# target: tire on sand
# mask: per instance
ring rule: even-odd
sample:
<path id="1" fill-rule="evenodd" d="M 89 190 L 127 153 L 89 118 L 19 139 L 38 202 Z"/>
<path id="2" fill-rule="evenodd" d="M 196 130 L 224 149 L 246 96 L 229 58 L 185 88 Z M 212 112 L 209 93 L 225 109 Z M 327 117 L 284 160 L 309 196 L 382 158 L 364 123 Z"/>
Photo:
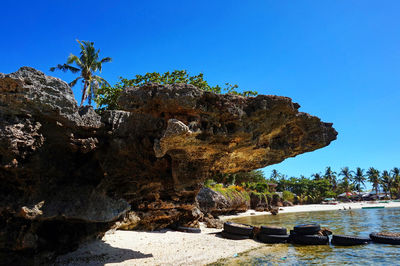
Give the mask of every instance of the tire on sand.
<path id="1" fill-rule="evenodd" d="M 390 236 L 390 234 L 384 235 L 380 235 L 382 234 L 378 233 L 375 232 L 370 234 L 370 237 L 373 242 L 379 243 L 396 245 L 400 245 L 400 236 Z"/>
<path id="2" fill-rule="evenodd" d="M 299 235 L 312 235 L 318 233 L 321 229 L 320 225 L 316 224 L 307 224 L 303 225 L 298 225 L 293 228 L 294 232 Z"/>
<path id="3" fill-rule="evenodd" d="M 287 235 L 287 229 L 283 227 L 267 226 L 261 226 L 260 230 L 260 234 L 271 235 Z"/>
<path id="4" fill-rule="evenodd" d="M 354 245 L 359 245 L 368 244 L 371 240 L 370 238 L 360 237 L 351 236 L 343 235 L 333 235 L 332 238 L 331 243 L 335 245 L 349 246 Z"/>
<path id="5" fill-rule="evenodd" d="M 244 224 L 240 224 L 229 222 L 225 222 L 223 226 L 225 232 L 232 234 L 239 235 L 249 236 L 252 234 L 253 230 L 253 226 L 248 225 Z"/>
<path id="6" fill-rule="evenodd" d="M 201 233 L 201 229 L 199 228 L 194 228 L 188 227 L 178 226 L 176 229 L 177 231 L 191 233 Z"/>
<path id="7" fill-rule="evenodd" d="M 234 240 L 238 240 L 249 239 L 249 236 L 244 235 L 240 235 L 234 234 L 224 231 L 222 231 L 221 234 L 222 237 L 225 238 Z"/>
<path id="8" fill-rule="evenodd" d="M 289 239 L 289 235 L 269 235 L 261 233 L 257 236 L 257 237 L 259 241 L 263 242 L 264 243 L 272 244 L 279 243 L 287 243 Z"/>
<path id="9" fill-rule="evenodd" d="M 324 245 L 329 244 L 329 238 L 328 236 L 312 235 L 303 235 L 295 234 L 291 236 L 291 242 L 295 244 L 306 245 Z"/>

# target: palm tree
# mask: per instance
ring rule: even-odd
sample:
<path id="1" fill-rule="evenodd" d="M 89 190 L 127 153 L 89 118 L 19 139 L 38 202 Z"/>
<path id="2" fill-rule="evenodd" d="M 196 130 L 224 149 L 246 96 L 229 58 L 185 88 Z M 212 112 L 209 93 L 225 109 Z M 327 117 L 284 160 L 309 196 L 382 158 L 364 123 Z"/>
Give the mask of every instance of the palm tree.
<path id="1" fill-rule="evenodd" d="M 279 179 L 280 179 L 281 174 L 275 169 L 273 169 L 270 177 L 271 180 L 276 181 Z"/>
<path id="2" fill-rule="evenodd" d="M 336 191 L 337 187 L 337 183 L 336 172 L 332 171 L 331 167 L 326 167 L 325 174 L 324 173 L 324 178 L 328 180 L 331 183 L 333 191 Z"/>
<path id="3" fill-rule="evenodd" d="M 281 173 L 280 178 L 278 181 L 278 185 L 276 189 L 279 191 L 283 191 L 287 190 L 288 180 L 287 181 L 288 176 L 283 174 L 282 175 Z"/>
<path id="4" fill-rule="evenodd" d="M 383 187 L 385 192 L 385 196 L 387 196 L 387 192 L 389 191 L 390 197 L 391 200 L 392 196 L 391 190 L 393 182 L 393 181 L 392 177 L 387 170 L 384 170 L 381 177 L 380 181 Z"/>
<path id="5" fill-rule="evenodd" d="M 310 175 L 315 178 L 313 179 L 316 181 L 323 179 L 321 177 L 321 174 L 320 173 L 317 173 Z"/>
<path id="6" fill-rule="evenodd" d="M 80 72 L 81 75 L 68 84 L 71 87 L 75 86 L 78 81 L 82 79 L 83 84 L 83 88 L 81 101 L 80 106 L 82 106 L 84 101 L 88 98 L 89 106 L 91 103 L 92 98 L 96 96 L 97 89 L 103 84 L 108 84 L 106 80 L 94 74 L 97 71 L 102 72 L 102 64 L 107 62 L 111 62 L 113 60 L 109 57 L 106 57 L 100 60 L 99 61 L 99 56 L 100 50 L 95 50 L 93 42 L 86 41 L 82 41 L 77 40 L 80 46 L 80 57 L 70 54 L 65 64 L 59 64 L 55 67 L 51 67 L 49 71 L 61 70 L 65 72 L 70 70 L 72 73 L 76 73 Z M 70 64 L 76 63 L 76 67 Z"/>
<path id="7" fill-rule="evenodd" d="M 389 172 L 392 174 L 393 184 L 397 191 L 397 197 L 400 197 L 400 169 L 396 167 L 394 168 Z"/>
<path id="8" fill-rule="evenodd" d="M 346 191 L 345 191 L 346 193 L 349 192 L 350 186 L 350 182 L 352 181 L 353 177 L 352 175 L 353 171 L 350 171 L 348 167 L 343 167 L 345 168 L 342 168 L 339 174 L 339 176 L 343 176 L 343 185 Z"/>
<path id="9" fill-rule="evenodd" d="M 365 181 L 366 179 L 364 175 L 364 170 L 359 167 L 357 167 L 356 172 L 353 178 L 353 181 L 356 186 L 356 187 L 358 191 L 360 201 L 361 199 L 361 193 L 360 195 L 361 190 L 361 186 L 362 184 L 365 188 Z"/>
<path id="10" fill-rule="evenodd" d="M 372 184 L 373 189 L 375 189 L 376 195 L 378 198 L 378 192 L 380 181 L 379 179 L 380 173 L 378 170 L 372 167 L 370 167 L 366 173 L 369 179 L 369 183 L 370 181 Z"/>

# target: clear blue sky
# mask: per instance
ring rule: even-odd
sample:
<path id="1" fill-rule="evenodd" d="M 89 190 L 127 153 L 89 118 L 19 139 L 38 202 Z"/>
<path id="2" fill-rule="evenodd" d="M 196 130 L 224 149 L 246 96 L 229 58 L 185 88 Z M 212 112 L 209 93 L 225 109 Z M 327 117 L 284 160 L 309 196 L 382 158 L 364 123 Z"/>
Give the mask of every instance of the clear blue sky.
<path id="1" fill-rule="evenodd" d="M 314 152 L 297 156 L 282 163 L 264 168 L 267 176 L 274 168 L 290 176 L 309 175 L 323 170 L 327 166 L 331 166 L 336 170 L 343 166 L 367 168 L 373 166 L 381 170 L 400 166 L 400 104 L 400 1 L 336 0 L 314 1 L 203 1 L 117 1 L 3 1 L 1 7 L 0 72 L 7 73 L 14 72 L 21 66 L 31 66 L 70 82 L 74 76 L 60 72 L 52 73 L 48 71 L 49 67 L 64 63 L 69 53 L 79 54 L 77 39 L 94 41 L 103 56 L 111 56 L 115 61 L 104 65 L 103 76 L 111 83 L 115 83 L 119 76 L 128 77 L 155 71 L 162 72 L 177 69 L 185 69 L 194 74 L 202 71 L 211 84 L 236 83 L 242 88 L 258 90 L 262 94 L 287 95 L 302 106 L 300 110 L 320 117 L 323 121 L 332 122 L 339 133 L 338 139 L 329 146 Z M 79 98 L 80 89 L 75 87 L 74 91 Z"/>

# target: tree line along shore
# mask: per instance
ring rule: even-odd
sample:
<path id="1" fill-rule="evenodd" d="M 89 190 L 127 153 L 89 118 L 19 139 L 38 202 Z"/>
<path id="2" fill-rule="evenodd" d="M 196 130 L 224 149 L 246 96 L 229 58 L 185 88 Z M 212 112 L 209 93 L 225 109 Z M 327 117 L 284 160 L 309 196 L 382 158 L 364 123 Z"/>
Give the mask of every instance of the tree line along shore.
<path id="1" fill-rule="evenodd" d="M 238 205 L 247 205 L 253 209 L 268 210 L 272 206 L 289 206 L 293 204 L 318 204 L 323 202 L 327 199 L 337 199 L 341 201 L 354 201 L 384 199 L 400 199 L 400 171 L 398 167 L 388 170 L 380 171 L 373 167 L 366 170 L 357 167 L 354 172 L 347 167 L 343 167 L 337 172 L 330 167 L 326 167 L 324 173 L 316 173 L 308 177 L 302 175 L 299 177 L 290 177 L 275 170 L 273 170 L 269 178 L 265 177 L 261 170 L 257 170 L 246 173 L 228 174 L 219 174 L 204 182 L 205 187 L 222 194 L 222 195 Z M 367 193 L 365 192 L 368 182 L 373 189 Z M 253 199 L 259 197 L 259 202 L 254 203 Z"/>

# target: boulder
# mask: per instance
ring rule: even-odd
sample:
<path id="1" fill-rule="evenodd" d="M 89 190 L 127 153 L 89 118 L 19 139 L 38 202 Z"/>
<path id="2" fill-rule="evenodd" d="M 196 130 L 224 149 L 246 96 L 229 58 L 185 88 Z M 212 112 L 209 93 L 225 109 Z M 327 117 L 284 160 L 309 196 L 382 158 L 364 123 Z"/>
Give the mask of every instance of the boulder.
<path id="1" fill-rule="evenodd" d="M 129 210 L 133 211 L 135 219 L 126 219 L 125 227 L 151 230 L 176 225 L 197 225 L 201 215 L 195 200 L 204 180 L 216 172 L 231 173 L 250 170 L 281 162 L 286 158 L 325 147 L 337 137 L 331 123 L 321 122 L 319 118 L 298 111 L 299 106 L 286 97 L 260 95 L 256 97 L 244 97 L 236 95 L 221 95 L 203 91 L 191 85 L 183 84 L 166 85 L 150 84 L 125 90 L 118 99 L 121 110 L 106 111 L 101 116 L 90 107 L 79 108 L 67 83 L 29 67 L 23 67 L 13 74 L 0 74 L 0 225 L 0 260 L 10 264 L 26 264 L 51 259 L 54 255 L 74 249 L 82 242 L 94 237 L 99 237 L 119 220 L 125 218 Z M 31 260 L 18 261 L 31 256 Z"/>
<path id="2" fill-rule="evenodd" d="M 209 228 L 213 228 L 222 229 L 223 227 L 224 222 L 221 220 L 217 218 L 214 218 L 211 214 L 207 214 L 202 220 L 208 229 Z"/>
<path id="3" fill-rule="evenodd" d="M 199 206 L 200 211 L 205 214 L 210 214 L 214 216 L 242 212 L 246 211 L 250 206 L 250 202 L 242 197 L 238 196 L 226 197 L 222 193 L 213 190 L 209 188 L 202 188 L 197 195 L 196 199 Z"/>
<path id="4" fill-rule="evenodd" d="M 250 205 L 251 209 L 253 209 L 257 211 L 267 211 L 269 207 L 268 201 L 266 197 L 260 193 L 261 194 L 251 193 L 250 196 Z"/>
<path id="5" fill-rule="evenodd" d="M 291 202 L 286 200 L 284 201 L 283 201 L 282 205 L 285 207 L 291 206 L 295 205 Z"/>

